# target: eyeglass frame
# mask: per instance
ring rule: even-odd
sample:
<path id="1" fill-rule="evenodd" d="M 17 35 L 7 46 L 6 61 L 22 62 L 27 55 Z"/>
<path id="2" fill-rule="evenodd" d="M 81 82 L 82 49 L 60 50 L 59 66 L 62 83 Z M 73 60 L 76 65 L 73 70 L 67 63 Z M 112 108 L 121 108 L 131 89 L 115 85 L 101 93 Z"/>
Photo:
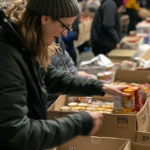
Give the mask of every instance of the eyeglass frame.
<path id="1" fill-rule="evenodd" d="M 63 32 L 62 30 L 62 34 L 66 33 L 68 30 L 68 34 L 72 28 L 72 25 L 71 25 L 68 27 L 57 18 L 56 20 L 62 24 L 60 25 L 62 25 L 66 28 Z"/>

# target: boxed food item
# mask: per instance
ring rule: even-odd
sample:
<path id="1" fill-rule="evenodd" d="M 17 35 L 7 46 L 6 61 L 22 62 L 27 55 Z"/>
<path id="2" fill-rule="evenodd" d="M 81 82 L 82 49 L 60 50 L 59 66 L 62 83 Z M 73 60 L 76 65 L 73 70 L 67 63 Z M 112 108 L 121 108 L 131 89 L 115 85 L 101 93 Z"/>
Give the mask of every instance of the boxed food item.
<path id="1" fill-rule="evenodd" d="M 97 79 L 101 81 L 103 81 L 107 83 L 111 83 L 112 81 L 112 72 L 101 72 L 103 73 L 98 73 L 97 75 Z"/>
<path id="2" fill-rule="evenodd" d="M 124 70 L 135 70 L 137 64 L 134 62 L 127 60 L 123 60 L 125 61 L 122 61 L 121 65 L 121 69 Z"/>
<path id="3" fill-rule="evenodd" d="M 134 49 L 132 50 L 136 49 L 134 50 L 139 50 L 139 48 L 143 43 L 144 45 L 144 38 L 142 37 L 136 36 L 134 37 L 130 36 L 126 36 L 128 37 L 124 37 L 121 42 L 121 47 L 124 49 Z"/>
<path id="4" fill-rule="evenodd" d="M 115 49 L 111 51 L 107 54 L 107 55 L 110 60 L 111 58 L 111 61 L 115 62 L 113 61 L 118 61 L 121 60 L 119 61 L 130 60 L 131 61 L 132 60 L 135 55 L 136 57 L 137 51 L 138 50 L 124 49 Z"/>
<path id="5" fill-rule="evenodd" d="M 104 113 L 103 125 L 98 131 L 95 135 L 96 136 L 114 137 L 121 138 L 129 138 L 133 141 L 136 141 L 136 131 L 147 131 L 148 119 L 148 102 L 146 101 L 147 97 L 146 95 L 143 95 L 143 98 L 146 102 L 143 108 L 136 114 L 115 114 L 109 113 L 108 109 L 107 106 L 101 107 L 99 108 L 104 108 L 108 113 Z M 66 96 L 60 96 L 55 103 L 49 108 L 47 113 L 48 119 L 54 119 L 65 116 L 72 113 L 75 113 L 76 111 L 60 111 L 60 108 L 63 106 L 67 106 L 68 102 L 68 97 Z M 96 108 L 92 106 L 92 110 L 86 110 L 88 111 L 97 112 Z M 97 110 L 100 112 L 104 111 L 101 109 L 102 110 Z M 77 110 L 78 111 L 82 110 L 78 108 Z M 101 97 L 101 101 L 103 100 Z M 106 100 L 103 101 L 106 102 Z M 111 100 L 110 103 L 112 102 Z M 108 101 L 107 102 L 108 104 Z"/>
<path id="6" fill-rule="evenodd" d="M 143 105 L 142 98 L 142 92 L 141 87 L 137 87 L 133 86 L 133 87 L 131 86 L 124 90 L 124 93 L 127 93 L 131 95 L 129 97 L 113 96 L 114 108 L 114 113 L 121 114 L 130 114 L 135 113 L 135 114 L 141 110 L 144 104 Z"/>
<path id="7" fill-rule="evenodd" d="M 63 144 L 57 148 L 52 149 L 55 150 L 70 150 L 68 149 L 73 150 L 100 150 L 98 149 L 105 150 L 131 150 L 131 143 L 129 139 L 120 139 L 116 138 L 102 137 L 86 136 L 88 137 L 79 136 Z"/>

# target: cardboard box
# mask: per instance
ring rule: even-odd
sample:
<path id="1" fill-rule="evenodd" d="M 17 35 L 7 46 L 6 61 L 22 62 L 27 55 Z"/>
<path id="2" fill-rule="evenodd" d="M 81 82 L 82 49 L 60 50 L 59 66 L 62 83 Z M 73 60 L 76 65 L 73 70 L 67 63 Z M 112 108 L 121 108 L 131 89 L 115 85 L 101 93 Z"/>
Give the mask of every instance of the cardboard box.
<path id="1" fill-rule="evenodd" d="M 70 150 L 68 149 L 73 150 L 101 150 L 99 149 L 104 150 L 131 150 L 131 145 L 130 140 L 126 139 L 109 138 L 103 137 L 94 137 L 86 136 L 88 137 L 79 136 L 71 140 L 66 143 L 55 149 L 53 150 Z"/>
<path id="2" fill-rule="evenodd" d="M 141 55 L 141 58 L 145 60 L 146 61 L 150 60 L 150 49 L 148 50 L 144 53 Z"/>
<path id="3" fill-rule="evenodd" d="M 144 44 L 144 38 L 143 37 L 137 37 L 139 36 L 133 37 L 127 36 L 123 38 L 121 42 L 121 48 L 124 49 L 128 49 L 139 50 L 139 47 Z M 138 41 L 133 43 L 129 41 Z M 140 40 L 138 39 L 140 38 Z"/>
<path id="4" fill-rule="evenodd" d="M 104 114 L 103 125 L 100 129 L 95 135 L 98 136 L 112 137 L 123 138 L 130 138 L 131 141 L 135 141 L 137 140 L 136 133 L 143 132 L 148 132 L 149 130 L 149 103 L 150 103 L 146 93 L 144 93 L 143 96 L 143 100 L 147 100 L 143 108 L 138 114 L 134 115 L 130 115 L 124 114 L 125 115 L 119 114 Z M 134 71 L 118 70 L 116 73 L 115 80 L 118 80 L 131 83 L 135 82 L 136 83 L 150 83 L 150 75 L 149 71 L 144 71 L 138 72 L 140 71 Z M 75 112 L 62 112 L 58 111 L 61 107 L 68 104 L 68 97 L 64 95 L 64 96 L 59 97 L 55 103 L 48 109 L 48 119 L 53 119 L 65 116 Z M 113 96 L 107 95 L 103 97 L 98 96 L 94 96 L 93 99 L 96 100 L 107 101 L 111 101 Z"/>
<path id="5" fill-rule="evenodd" d="M 96 136 L 114 137 L 121 138 L 129 138 L 133 141 L 136 141 L 136 131 L 147 131 L 148 113 L 147 106 L 148 104 L 146 103 L 142 110 L 136 115 L 131 115 L 123 114 L 125 115 L 119 114 L 104 114 L 103 125 L 95 135 Z M 65 96 L 60 96 L 57 100 L 48 110 L 48 119 L 53 119 L 61 117 L 62 117 L 75 112 L 62 112 L 58 110 L 63 106 L 68 104 L 68 97 L 64 95 Z M 102 97 L 101 100 L 103 100 Z"/>
<path id="6" fill-rule="evenodd" d="M 133 142 L 131 142 L 131 150 L 150 150 L 150 145 L 146 145 Z"/>
<path id="7" fill-rule="evenodd" d="M 118 80 L 127 82 L 132 83 L 130 82 L 141 83 L 149 83 L 150 85 L 150 72 L 148 71 L 140 71 L 142 72 L 134 71 L 118 70 L 115 77 L 115 81 Z M 136 142 L 143 144 L 150 144 L 150 100 L 148 100 L 146 105 L 147 107 L 147 114 L 145 119 L 143 114 L 143 122 L 145 121 L 147 122 L 145 127 L 145 131 L 144 132 L 142 128 L 140 128 L 139 128 L 136 134 L 137 134 L 136 137 Z M 139 122 L 140 124 L 142 123 L 140 122 Z M 142 127 L 142 125 L 140 126 Z M 131 78 L 128 78 L 129 77 Z"/>
<path id="8" fill-rule="evenodd" d="M 115 49 L 111 51 L 106 55 L 114 62 L 117 60 L 119 61 L 128 60 L 132 60 L 135 55 L 137 54 L 137 50 L 122 49 Z"/>

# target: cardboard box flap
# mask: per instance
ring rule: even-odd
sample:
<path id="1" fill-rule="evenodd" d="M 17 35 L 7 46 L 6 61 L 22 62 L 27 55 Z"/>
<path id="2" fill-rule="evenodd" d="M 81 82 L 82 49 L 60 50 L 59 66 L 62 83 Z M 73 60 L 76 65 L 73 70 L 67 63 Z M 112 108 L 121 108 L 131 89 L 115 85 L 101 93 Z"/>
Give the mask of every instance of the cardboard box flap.
<path id="1" fill-rule="evenodd" d="M 149 105 L 148 105 L 150 101 L 150 99 L 146 99 L 148 100 L 146 101 L 144 106 L 136 116 L 137 116 L 138 127 L 138 131 L 149 131 Z"/>
<path id="2" fill-rule="evenodd" d="M 145 144 L 150 144 L 150 132 L 142 132 L 138 131 L 137 134 L 137 138 L 136 142 L 138 143 Z"/>
<path id="3" fill-rule="evenodd" d="M 115 81 L 119 80 L 120 81 L 132 83 L 149 83 L 150 85 L 150 72 L 148 71 L 135 71 L 121 70 L 117 70 L 115 77 Z"/>
<path id="4" fill-rule="evenodd" d="M 68 142 L 60 146 L 60 150 L 65 150 L 70 148 L 70 150 L 101 150 L 99 149 L 106 150 L 125 150 L 126 145 L 128 144 L 129 140 L 125 139 L 108 138 L 102 137 L 84 137 L 80 136 L 78 137 L 77 137 L 72 140 L 71 140 Z"/>
<path id="5" fill-rule="evenodd" d="M 134 115 L 127 115 L 123 114 L 125 115 L 120 114 L 122 115 L 117 114 L 119 115 L 114 114 L 110 115 L 111 114 L 104 114 L 103 123 L 102 127 L 101 127 L 95 135 L 96 136 L 114 137 L 117 138 L 117 137 L 122 138 L 130 138 L 130 140 L 135 141 L 136 137 L 135 132 L 136 134 L 136 116 Z"/>
<path id="6" fill-rule="evenodd" d="M 148 50 L 143 54 L 142 54 L 141 58 L 145 60 L 146 61 L 150 60 L 150 49 Z"/>
<path id="7" fill-rule="evenodd" d="M 62 95 L 58 97 L 57 102 L 58 103 L 52 103 L 54 104 L 50 107 L 49 107 L 47 111 L 57 111 L 63 106 L 67 105 L 66 98 L 67 100 L 67 96 L 66 95 Z"/>
<path id="8" fill-rule="evenodd" d="M 126 142 L 126 144 L 125 142 L 123 146 L 121 146 L 120 150 L 131 150 L 131 144 L 130 140 Z"/>
<path id="9" fill-rule="evenodd" d="M 145 145 L 133 142 L 131 142 L 131 150 L 150 150 L 150 145 Z"/>
<path id="10" fill-rule="evenodd" d="M 137 52 L 137 50 L 133 50 L 129 49 L 131 50 L 127 49 L 116 49 L 111 51 L 106 55 L 109 57 L 133 57 Z"/>

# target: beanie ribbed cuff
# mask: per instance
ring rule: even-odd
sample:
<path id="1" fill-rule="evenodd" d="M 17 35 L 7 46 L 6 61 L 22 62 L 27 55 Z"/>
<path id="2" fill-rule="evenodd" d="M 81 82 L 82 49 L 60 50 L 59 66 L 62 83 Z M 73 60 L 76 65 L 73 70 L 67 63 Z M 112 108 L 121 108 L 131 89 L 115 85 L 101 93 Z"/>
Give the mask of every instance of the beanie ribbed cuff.
<path id="1" fill-rule="evenodd" d="M 79 4 L 78 4 L 77 0 L 28 0 L 28 2 L 26 8 L 40 15 L 44 15 L 53 17 L 54 18 L 65 18 L 77 16 L 80 12 Z"/>

